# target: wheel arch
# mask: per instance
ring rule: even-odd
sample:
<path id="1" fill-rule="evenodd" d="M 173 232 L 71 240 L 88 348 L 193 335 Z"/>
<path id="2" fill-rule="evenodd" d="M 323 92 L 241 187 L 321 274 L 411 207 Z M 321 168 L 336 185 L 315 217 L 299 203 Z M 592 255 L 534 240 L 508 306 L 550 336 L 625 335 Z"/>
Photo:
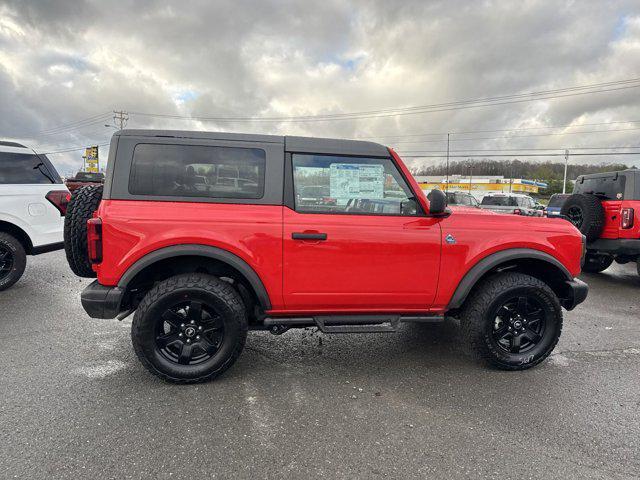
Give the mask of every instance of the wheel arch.
<path id="1" fill-rule="evenodd" d="M 4 232 L 9 234 L 16 238 L 22 245 L 24 249 L 26 254 L 29 255 L 33 252 L 33 245 L 31 240 L 27 232 L 20 227 L 13 223 L 4 220 L 0 220 L 0 232 Z"/>
<path id="2" fill-rule="evenodd" d="M 257 303 L 264 311 L 272 308 L 268 293 L 260 277 L 248 263 L 236 255 L 226 250 L 208 245 L 194 244 L 169 246 L 154 251 L 142 257 L 126 270 L 118 282 L 118 287 L 127 292 L 148 280 L 157 281 L 176 274 L 194 271 L 200 271 L 221 276 L 229 276 L 244 285 Z"/>
<path id="3" fill-rule="evenodd" d="M 448 305 L 448 310 L 454 310 L 460 308 L 476 287 L 486 278 L 498 272 L 505 271 L 518 271 L 538 278 L 549 285 L 560 299 L 565 298 L 567 294 L 566 282 L 574 279 L 567 268 L 558 260 L 550 254 L 538 250 L 523 248 L 517 248 L 500 251 L 487 256 L 478 261 L 464 276 L 458 285 Z"/>

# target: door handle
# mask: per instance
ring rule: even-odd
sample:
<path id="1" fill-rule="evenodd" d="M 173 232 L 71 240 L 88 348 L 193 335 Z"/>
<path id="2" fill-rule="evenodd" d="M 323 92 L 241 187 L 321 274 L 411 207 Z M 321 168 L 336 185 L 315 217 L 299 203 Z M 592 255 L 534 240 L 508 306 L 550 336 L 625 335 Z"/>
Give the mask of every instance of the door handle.
<path id="1" fill-rule="evenodd" d="M 295 240 L 310 240 L 323 241 L 327 240 L 327 233 L 316 233 L 296 232 L 292 232 L 291 238 Z"/>

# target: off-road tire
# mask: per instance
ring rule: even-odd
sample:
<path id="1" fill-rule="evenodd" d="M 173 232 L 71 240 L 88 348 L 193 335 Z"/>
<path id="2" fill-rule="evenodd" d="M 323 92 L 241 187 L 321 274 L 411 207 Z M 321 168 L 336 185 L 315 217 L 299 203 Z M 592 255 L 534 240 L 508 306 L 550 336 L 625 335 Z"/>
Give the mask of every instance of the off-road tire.
<path id="1" fill-rule="evenodd" d="M 0 271 L 0 291 L 6 290 L 17 282 L 22 276 L 25 270 L 26 264 L 26 254 L 23 246 L 16 238 L 9 234 L 4 232 L 0 232 L 0 256 L 4 256 L 0 263 L 4 264 L 4 261 L 10 262 L 9 271 L 7 272 Z"/>
<path id="2" fill-rule="evenodd" d="M 491 365 L 504 370 L 523 370 L 536 366 L 548 357 L 555 347 L 561 334 L 563 317 L 561 306 L 557 297 L 547 284 L 534 277 L 516 272 L 498 273 L 484 281 L 471 295 L 464 304 L 461 314 L 461 333 L 474 356 L 479 358 Z M 503 303 L 514 296 L 526 296 L 538 302 L 545 315 L 545 328 L 540 340 L 532 349 L 522 354 L 511 353 L 503 351 L 493 338 L 495 319 L 493 312 Z"/>
<path id="3" fill-rule="evenodd" d="M 586 237 L 587 241 L 592 241 L 597 239 L 602 232 L 605 221 L 605 211 L 600 200 L 595 195 L 585 194 L 573 194 L 567 198 L 562 207 L 560 213 L 571 221 L 580 231 Z"/>
<path id="4" fill-rule="evenodd" d="M 610 267 L 614 260 L 614 257 L 610 255 L 597 254 L 593 254 L 587 253 L 586 255 L 584 264 L 581 271 L 588 273 L 599 273 L 605 270 Z"/>
<path id="5" fill-rule="evenodd" d="M 87 241 L 87 221 L 91 218 L 98 207 L 102 198 L 103 190 L 103 185 L 93 185 L 80 188 L 73 193 L 70 201 L 67 207 L 64 224 L 64 243 L 65 251 L 68 263 L 72 271 L 78 276 L 88 278 L 95 278 L 96 274 L 93 270 L 88 254 Z"/>
<path id="6" fill-rule="evenodd" d="M 234 364 L 244 348 L 248 329 L 248 325 L 245 306 L 238 292 L 227 282 L 206 274 L 189 273 L 175 276 L 156 284 L 143 298 L 137 309 L 132 323 L 131 338 L 136 355 L 147 370 L 162 379 L 170 382 L 183 384 L 209 381 L 219 376 Z M 218 351 L 204 363 L 195 365 L 181 365 L 166 358 L 158 347 L 156 341 L 156 325 L 165 309 L 173 302 L 195 300 L 203 303 L 203 307 L 212 306 L 220 313 L 219 318 L 223 322 L 224 334 Z"/>

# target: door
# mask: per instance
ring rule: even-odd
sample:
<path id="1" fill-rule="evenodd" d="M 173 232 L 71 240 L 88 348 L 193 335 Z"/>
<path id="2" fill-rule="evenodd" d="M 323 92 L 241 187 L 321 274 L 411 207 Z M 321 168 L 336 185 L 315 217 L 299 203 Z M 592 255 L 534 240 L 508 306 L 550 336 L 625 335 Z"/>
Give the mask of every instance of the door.
<path id="1" fill-rule="evenodd" d="M 283 220 L 284 236 L 284 302 L 287 310 L 325 312 L 351 310 L 355 312 L 409 311 L 426 310 L 433 302 L 438 281 L 441 243 L 441 233 L 438 219 L 425 216 L 418 206 L 413 193 L 391 158 L 346 157 L 331 155 L 292 154 L 290 160 L 288 188 L 294 191 L 288 193 L 293 202 L 284 208 Z"/>

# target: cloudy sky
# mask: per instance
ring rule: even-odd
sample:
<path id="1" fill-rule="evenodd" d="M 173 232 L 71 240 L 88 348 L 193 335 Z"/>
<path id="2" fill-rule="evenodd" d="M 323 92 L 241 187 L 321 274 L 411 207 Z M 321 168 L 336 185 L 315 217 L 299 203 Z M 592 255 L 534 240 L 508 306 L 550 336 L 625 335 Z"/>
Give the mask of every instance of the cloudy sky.
<path id="1" fill-rule="evenodd" d="M 594 147 L 640 147 L 640 81 L 546 95 L 558 97 L 470 108 L 407 108 L 546 91 L 640 78 L 640 4 L 639 0 L 547 1 L 331 1 L 172 1 L 0 0 L 0 137 L 21 139 L 43 152 L 54 152 L 107 142 L 113 131 L 113 109 L 131 112 L 127 127 L 191 129 L 368 138 L 390 145 L 406 155 L 434 155 L 412 163 L 439 161 L 446 144 L 446 132 L 453 132 L 451 149 L 495 154 L 556 153 L 567 147 L 583 153 L 595 152 Z M 81 165 L 81 150 L 50 154 L 63 175 Z M 640 155 L 618 156 L 582 156 L 579 161 L 608 162 L 621 159 L 640 166 Z M 377 111 L 354 118 L 325 117 L 329 115 Z M 215 117 L 219 120 L 196 120 L 192 117 Z M 180 118 L 158 117 L 145 114 L 173 115 Z M 560 157 L 528 157 L 533 161 Z M 106 157 L 108 147 L 101 147 L 101 157 Z"/>

